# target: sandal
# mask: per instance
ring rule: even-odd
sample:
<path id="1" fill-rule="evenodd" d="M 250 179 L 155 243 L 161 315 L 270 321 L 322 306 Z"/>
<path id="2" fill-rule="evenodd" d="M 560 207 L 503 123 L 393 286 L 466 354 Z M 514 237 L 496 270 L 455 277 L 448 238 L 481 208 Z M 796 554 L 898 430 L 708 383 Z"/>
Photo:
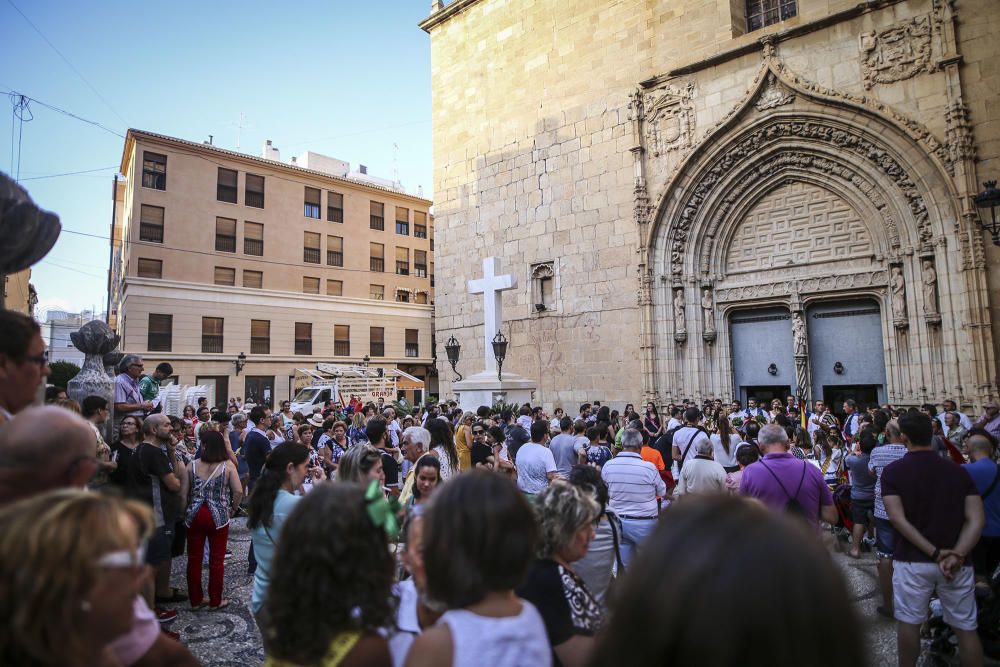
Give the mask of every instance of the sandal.
<path id="1" fill-rule="evenodd" d="M 201 610 L 209 606 L 209 604 L 206 600 L 200 603 L 201 604 L 191 606 L 191 611 L 196 611 Z"/>
<path id="2" fill-rule="evenodd" d="M 213 606 L 209 605 L 208 610 L 213 611 L 220 610 L 229 606 L 230 601 L 223 599 L 218 606 Z"/>
<path id="3" fill-rule="evenodd" d="M 173 587 L 171 590 L 171 595 L 167 597 L 158 596 L 154 599 L 156 603 L 174 603 L 186 601 L 190 598 L 179 589 Z"/>

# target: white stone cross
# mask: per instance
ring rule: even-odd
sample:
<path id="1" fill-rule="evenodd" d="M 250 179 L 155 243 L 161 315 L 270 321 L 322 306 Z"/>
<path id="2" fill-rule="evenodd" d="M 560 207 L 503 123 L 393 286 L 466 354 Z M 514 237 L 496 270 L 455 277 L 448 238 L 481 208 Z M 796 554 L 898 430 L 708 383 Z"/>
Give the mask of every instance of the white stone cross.
<path id="1" fill-rule="evenodd" d="M 517 287 L 516 278 L 512 275 L 497 275 L 500 270 L 499 258 L 489 257 L 483 259 L 483 279 L 468 280 L 468 289 L 470 294 L 484 294 L 484 354 L 485 372 L 489 374 L 496 374 L 497 370 L 496 360 L 493 354 L 492 341 L 497 332 L 501 329 L 503 323 L 502 312 L 502 292 Z"/>

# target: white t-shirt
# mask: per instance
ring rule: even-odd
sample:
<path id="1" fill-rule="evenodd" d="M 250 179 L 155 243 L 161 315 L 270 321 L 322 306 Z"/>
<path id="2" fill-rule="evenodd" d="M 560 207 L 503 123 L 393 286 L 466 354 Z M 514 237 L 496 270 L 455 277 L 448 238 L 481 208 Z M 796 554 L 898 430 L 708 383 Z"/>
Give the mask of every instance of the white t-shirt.
<path id="1" fill-rule="evenodd" d="M 735 457 L 737 446 L 742 442 L 742 438 L 737 434 L 730 434 L 729 453 L 726 452 L 719 434 L 714 434 L 710 436 L 713 447 L 713 455 L 715 461 L 724 467 L 731 467 L 737 465 Z"/>
<path id="2" fill-rule="evenodd" d="M 536 608 L 527 601 L 521 600 L 523 607 L 521 613 L 511 617 L 485 617 L 463 609 L 448 610 L 437 623 L 450 627 L 453 649 L 452 667 L 478 667 L 483 664 L 495 667 L 520 667 L 527 665 L 538 667 L 551 667 L 553 655 L 542 618 Z"/>
<path id="3" fill-rule="evenodd" d="M 549 482 L 547 473 L 556 472 L 557 468 L 552 452 L 546 447 L 532 442 L 528 442 L 521 446 L 517 451 L 515 463 L 517 467 L 518 479 L 518 486 L 521 491 L 527 493 L 537 493 L 543 490 L 548 486 Z"/>
<path id="4" fill-rule="evenodd" d="M 667 423 L 666 430 L 669 431 L 682 425 L 682 422 L 672 416 Z"/>
<path id="5" fill-rule="evenodd" d="M 697 454 L 699 442 L 710 442 L 709 436 L 701 429 L 689 426 L 685 426 L 674 433 L 672 443 L 672 447 L 677 447 L 682 455 L 687 451 L 683 461 L 685 463 L 689 460 L 694 458 Z M 689 443 L 692 446 L 688 447 Z"/>

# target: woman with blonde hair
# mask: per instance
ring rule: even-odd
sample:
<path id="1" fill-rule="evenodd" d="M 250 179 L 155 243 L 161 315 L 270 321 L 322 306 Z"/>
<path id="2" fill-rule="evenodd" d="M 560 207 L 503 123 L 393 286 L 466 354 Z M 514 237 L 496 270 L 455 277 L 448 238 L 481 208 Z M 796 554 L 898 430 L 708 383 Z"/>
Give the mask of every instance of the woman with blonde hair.
<path id="1" fill-rule="evenodd" d="M 384 485 L 385 481 L 381 454 L 377 448 L 367 444 L 361 444 L 354 447 L 341 458 L 336 477 L 337 481 L 357 483 L 367 488 L 368 483 L 374 479 L 380 480 L 380 485 Z"/>
<path id="2" fill-rule="evenodd" d="M 84 667 L 120 664 L 108 648 L 109 642 L 131 631 L 134 617 L 133 606 L 147 576 L 141 545 L 152 531 L 153 521 L 150 510 L 138 502 L 107 495 L 75 490 L 59 490 L 9 505 L 0 512 L 0 665 Z"/>
<path id="3" fill-rule="evenodd" d="M 471 452 L 473 443 L 473 426 L 475 419 L 475 415 L 471 412 L 465 412 L 461 417 L 454 436 L 455 443 L 459 461 L 459 466 L 460 470 L 470 470 L 472 467 Z"/>

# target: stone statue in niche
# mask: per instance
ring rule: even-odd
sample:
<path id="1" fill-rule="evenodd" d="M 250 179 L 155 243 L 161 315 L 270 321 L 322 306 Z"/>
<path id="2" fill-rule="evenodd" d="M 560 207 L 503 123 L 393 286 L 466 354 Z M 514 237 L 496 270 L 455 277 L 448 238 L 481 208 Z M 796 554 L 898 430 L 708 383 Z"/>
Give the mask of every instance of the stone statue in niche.
<path id="1" fill-rule="evenodd" d="M 793 316 L 793 335 L 794 357 L 804 357 L 808 355 L 807 348 L 807 340 L 804 321 L 801 312 L 796 312 Z"/>
<path id="2" fill-rule="evenodd" d="M 896 265 L 891 267 L 890 274 L 891 307 L 894 321 L 896 328 L 905 328 L 907 325 L 907 313 L 905 289 L 905 280 L 903 276 L 901 266 Z"/>
<path id="3" fill-rule="evenodd" d="M 712 293 L 710 288 L 704 288 L 702 292 L 701 307 L 703 314 L 705 331 L 715 333 L 715 328 L 714 310 Z"/>
<path id="4" fill-rule="evenodd" d="M 938 297 L 937 274 L 932 260 L 928 258 L 922 259 L 922 267 L 921 276 L 923 287 L 923 308 L 925 316 L 929 322 L 940 321 L 940 316 L 938 306 Z"/>
<path id="5" fill-rule="evenodd" d="M 673 309 L 675 329 L 675 339 L 678 343 L 686 340 L 685 303 L 683 288 L 674 289 L 673 298 Z"/>

